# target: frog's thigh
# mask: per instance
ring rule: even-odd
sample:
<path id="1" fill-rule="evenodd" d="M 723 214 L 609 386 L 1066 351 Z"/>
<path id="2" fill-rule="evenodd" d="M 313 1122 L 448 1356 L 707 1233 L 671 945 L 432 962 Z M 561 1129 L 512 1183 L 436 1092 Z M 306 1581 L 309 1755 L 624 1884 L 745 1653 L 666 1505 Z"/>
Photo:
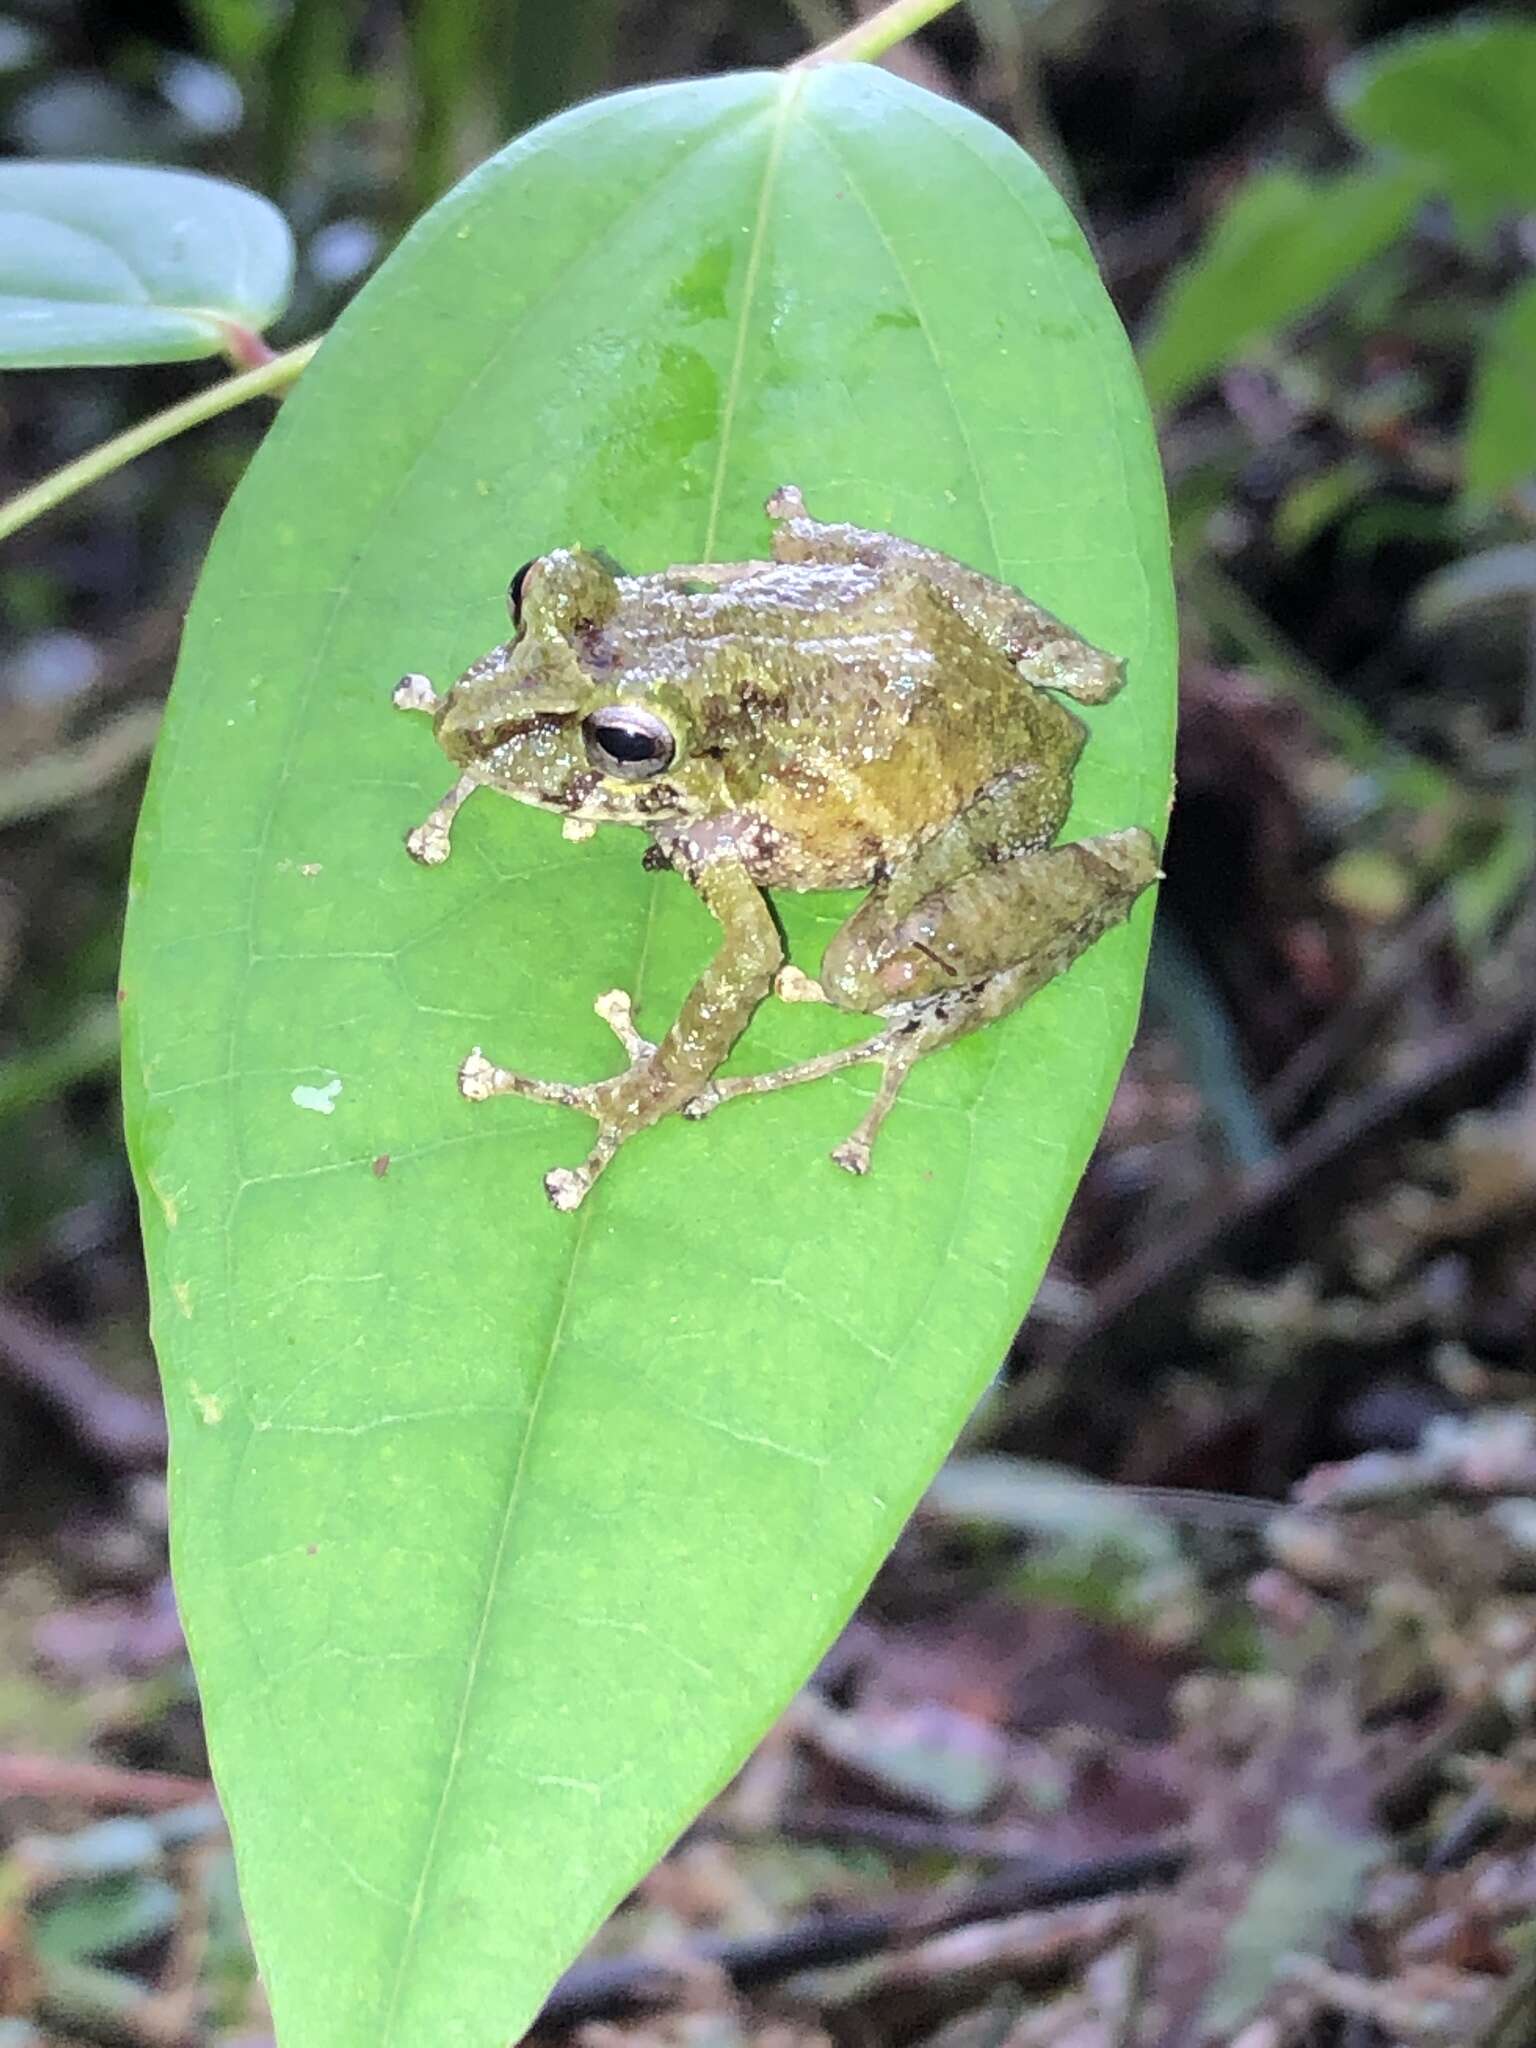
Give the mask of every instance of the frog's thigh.
<path id="1" fill-rule="evenodd" d="M 1125 918 L 1140 892 L 1157 876 L 1156 849 L 1148 834 L 1135 828 L 996 862 L 957 874 L 905 906 L 879 895 L 862 906 L 829 943 L 819 976 L 827 995 L 843 1009 L 876 1013 L 954 993 L 943 1031 L 924 1034 L 926 1051 L 1012 1009 L 1066 968 L 1105 931 Z"/>
<path id="2" fill-rule="evenodd" d="M 884 881 L 876 885 L 829 943 L 821 979 L 829 999 L 857 1010 L 880 1007 L 886 999 L 847 1002 L 835 993 L 827 973 L 848 987 L 847 975 L 873 971 L 876 961 L 890 951 L 892 935 L 915 908 L 967 874 L 996 867 L 1000 853 L 1017 855 L 1049 845 L 1066 816 L 1071 796 L 1070 764 L 1050 777 L 1038 769 L 1004 774 L 986 786 Z"/>

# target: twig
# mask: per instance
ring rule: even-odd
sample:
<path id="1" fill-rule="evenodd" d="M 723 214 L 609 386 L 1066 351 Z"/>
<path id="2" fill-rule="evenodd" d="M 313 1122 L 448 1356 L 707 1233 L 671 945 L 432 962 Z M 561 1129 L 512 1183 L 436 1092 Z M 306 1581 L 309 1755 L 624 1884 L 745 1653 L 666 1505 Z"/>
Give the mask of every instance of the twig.
<path id="1" fill-rule="evenodd" d="M 1372 1035 L 1382 1015 L 1423 970 L 1425 958 L 1446 942 L 1455 928 L 1451 897 L 1443 892 L 1423 904 L 1389 939 L 1368 974 L 1349 1000 L 1333 1011 L 1260 1091 L 1260 1104 L 1271 1125 L 1283 1126 L 1331 1073 Z"/>
<path id="2" fill-rule="evenodd" d="M 1330 677 L 1296 648 L 1219 564 L 1207 556 L 1181 564 L 1181 580 L 1190 598 L 1210 624 L 1236 644 L 1244 659 L 1301 706 L 1321 734 L 1349 763 L 1376 778 L 1382 793 L 1416 811 L 1454 804 L 1462 794 L 1454 777 L 1380 731 L 1365 713 L 1337 689 Z"/>
<path id="3" fill-rule="evenodd" d="M 158 1813 L 211 1800 L 216 1796 L 211 1782 L 199 1778 L 130 1769 L 40 1754 L 0 1752 L 0 1798 L 31 1798 L 98 1810 Z"/>
<path id="4" fill-rule="evenodd" d="M 104 787 L 151 753 L 162 717 L 160 706 L 137 706 L 120 713 L 78 743 L 23 763 L 0 778 L 0 827 L 64 807 Z"/>
<path id="5" fill-rule="evenodd" d="M 1099 1288 L 1088 1317 L 1043 1344 L 1036 1369 L 1059 1378 L 1087 1352 L 1117 1336 L 1144 1307 L 1211 1263 L 1233 1243 L 1342 1165 L 1414 1118 L 1435 1116 L 1461 1104 L 1473 1082 L 1518 1055 L 1536 1025 L 1536 998 L 1527 997 L 1468 1028 L 1447 1034 L 1408 1073 L 1351 1098 L 1304 1129 L 1278 1157 L 1238 1176 L 1215 1197 L 1133 1256 Z M 1038 1407 L 1038 1389 L 1028 1392 L 1031 1411 Z"/>
<path id="6" fill-rule="evenodd" d="M 117 1064 L 121 1036 L 116 1002 L 107 998 L 85 1004 L 62 1034 L 34 1051 L 20 1053 L 0 1063 L 0 1127 L 11 1117 L 49 1099 L 78 1082 L 111 1072 Z"/>
<path id="7" fill-rule="evenodd" d="M 831 63 L 873 61 L 957 4 L 957 0 L 890 0 L 887 5 L 822 46 L 805 54 L 785 68 L 793 72 Z"/>
<path id="8" fill-rule="evenodd" d="M 78 1442 L 113 1467 L 159 1466 L 166 1456 L 167 1437 L 163 1414 L 158 1405 L 110 1384 L 75 1346 L 30 1312 L 0 1296 L 0 1374 L 44 1402 L 71 1427 Z"/>
<path id="9" fill-rule="evenodd" d="M 849 1963 L 971 1925 L 1173 1883 L 1185 1866 L 1189 1853 L 1182 1839 L 1171 1838 L 1120 1856 L 1051 1866 L 1029 1861 L 997 1874 L 958 1896 L 946 1892 L 863 1912 L 829 1914 L 807 1919 L 770 1936 L 705 1940 L 693 1945 L 672 1964 L 638 1956 L 576 1964 L 555 1987 L 540 2016 L 539 2029 L 566 2028 L 587 2020 L 631 2017 L 678 2003 L 702 1973 L 721 1973 L 738 1992 L 767 1985 L 799 1972 Z"/>
<path id="10" fill-rule="evenodd" d="M 776 1813 L 766 1825 L 738 1821 L 714 1811 L 702 1818 L 692 1832 L 694 1837 L 713 1837 L 736 1841 L 760 1841 L 766 1832 L 782 1839 L 804 1842 L 849 1844 L 879 1849 L 889 1855 L 944 1856 L 975 1861 L 1019 1863 L 1038 1854 L 1038 1834 L 1025 1826 L 1011 1827 L 930 1817 L 877 1808 L 807 1804 Z"/>

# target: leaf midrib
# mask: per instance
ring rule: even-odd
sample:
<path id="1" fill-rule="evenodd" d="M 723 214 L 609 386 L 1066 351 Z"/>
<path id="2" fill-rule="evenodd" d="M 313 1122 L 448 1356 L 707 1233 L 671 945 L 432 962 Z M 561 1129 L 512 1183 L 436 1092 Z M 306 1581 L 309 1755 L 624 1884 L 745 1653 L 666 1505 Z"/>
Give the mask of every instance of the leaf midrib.
<path id="1" fill-rule="evenodd" d="M 484 1599 L 468 1661 L 455 1724 L 454 1738 L 399 1952 L 380 2037 L 380 2048 L 391 2048 L 429 1891 L 463 1753 L 464 1740 L 523 1490 L 524 1479 L 555 1360 L 561 1349 L 592 1210 L 579 1210 L 565 1278 L 551 1333 L 541 1361 L 488 1572 Z M 722 410 L 708 537 L 703 559 L 710 559 L 725 476 L 769 207 L 789 111 L 797 92 L 787 89 L 780 94 L 774 126 L 770 134 L 743 290 L 743 305 L 728 388 Z M 676 164 L 642 198 L 647 202 L 684 167 Z M 715 138 L 708 136 L 688 155 L 688 163 Z"/>

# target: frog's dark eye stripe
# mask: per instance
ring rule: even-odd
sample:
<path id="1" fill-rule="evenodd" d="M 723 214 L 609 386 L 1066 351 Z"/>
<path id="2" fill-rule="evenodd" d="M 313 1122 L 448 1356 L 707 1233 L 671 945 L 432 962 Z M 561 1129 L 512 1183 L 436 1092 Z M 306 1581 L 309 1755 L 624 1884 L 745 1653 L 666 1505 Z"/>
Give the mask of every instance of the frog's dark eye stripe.
<path id="1" fill-rule="evenodd" d="M 486 735 L 488 746 L 494 748 L 532 737 L 542 732 L 557 733 L 568 729 L 568 715 L 561 712 L 538 712 L 522 717 L 505 720 L 490 728 Z"/>
<path id="2" fill-rule="evenodd" d="M 522 622 L 522 603 L 525 583 L 530 571 L 536 564 L 536 558 L 523 564 L 515 573 L 508 588 L 507 599 L 509 612 L 514 626 L 521 628 Z"/>
<path id="3" fill-rule="evenodd" d="M 643 707 L 612 706 L 589 715 L 583 722 L 582 731 L 589 762 L 603 774 L 629 781 L 645 780 L 667 769 L 676 755 L 676 742 L 672 731 L 657 714 Z"/>

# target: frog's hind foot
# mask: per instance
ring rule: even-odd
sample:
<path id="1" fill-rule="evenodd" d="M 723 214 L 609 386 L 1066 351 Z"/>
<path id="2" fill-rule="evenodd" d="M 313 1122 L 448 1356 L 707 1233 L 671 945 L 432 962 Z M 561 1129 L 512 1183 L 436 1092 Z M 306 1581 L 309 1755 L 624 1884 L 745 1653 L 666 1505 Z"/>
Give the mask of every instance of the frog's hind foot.
<path id="1" fill-rule="evenodd" d="M 623 990 L 609 990 L 594 1001 L 594 1011 L 617 1035 L 632 1063 L 626 1073 L 601 1083 L 575 1084 L 543 1081 L 499 1067 L 476 1046 L 461 1064 L 458 1076 L 459 1093 L 468 1101 L 481 1102 L 506 1094 L 582 1110 L 598 1121 L 598 1135 L 591 1152 L 579 1168 L 554 1168 L 542 1178 L 546 1193 L 553 1207 L 566 1212 L 577 1209 L 636 1124 L 625 1113 L 626 1096 L 633 1095 L 636 1078 L 654 1057 L 657 1048 L 634 1027 L 631 999 Z"/>
<path id="2" fill-rule="evenodd" d="M 768 1093 L 824 1078 L 858 1064 L 877 1063 L 883 1070 L 873 1103 L 853 1131 L 829 1154 L 835 1164 L 858 1177 L 870 1172 L 874 1140 L 897 1099 L 906 1078 L 927 1047 L 921 1016 L 893 1025 L 869 1040 L 763 1074 L 715 1079 L 683 1109 L 684 1115 L 698 1121 L 726 1101 L 743 1096 Z"/>

